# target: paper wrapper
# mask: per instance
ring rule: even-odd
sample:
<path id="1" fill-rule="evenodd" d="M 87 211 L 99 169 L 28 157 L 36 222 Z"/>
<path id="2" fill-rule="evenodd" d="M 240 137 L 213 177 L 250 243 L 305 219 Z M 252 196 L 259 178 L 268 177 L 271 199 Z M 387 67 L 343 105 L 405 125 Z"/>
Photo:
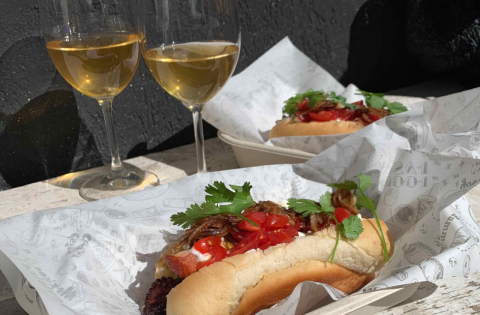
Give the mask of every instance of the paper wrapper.
<path id="1" fill-rule="evenodd" d="M 480 270 L 480 229 L 463 194 L 480 182 L 480 162 L 477 151 L 480 135 L 476 130 L 480 117 L 479 89 L 425 102 L 424 107 L 429 116 L 424 115 L 422 108 L 383 119 L 342 140 L 306 163 L 294 165 L 274 165 L 194 175 L 178 181 L 141 192 L 77 206 L 35 212 L 0 221 L 0 250 L 9 258 L 1 257 L 0 266 L 16 291 L 17 298 L 31 314 L 75 314 L 82 315 L 105 314 L 138 314 L 154 275 L 154 265 L 167 245 L 179 238 L 178 228 L 169 221 L 171 215 L 205 199 L 204 187 L 216 181 L 239 185 L 248 180 L 254 187 L 252 194 L 255 200 L 280 201 L 290 197 L 296 197 L 316 199 L 328 189 L 327 184 L 353 178 L 360 173 L 371 175 L 374 184 L 367 191 L 368 196 L 376 200 L 378 216 L 386 222 L 395 240 L 395 253 L 374 281 L 362 289 L 359 293 L 415 282 L 430 281 L 456 276 L 465 277 Z M 309 282 L 302 286 L 298 286 L 289 299 L 263 314 L 303 314 L 326 295 L 339 299 L 344 295 L 332 288 Z M 466 112 L 459 118 L 450 113 Z"/>
<path id="2" fill-rule="evenodd" d="M 239 139 L 251 142 L 290 148 L 317 154 L 349 135 L 347 134 L 320 136 L 297 136 L 268 139 L 270 131 L 279 119 L 280 121 L 283 115 L 282 110 L 285 101 L 298 93 L 303 93 L 309 89 L 331 91 L 343 95 L 350 103 L 365 99 L 358 93 L 356 85 L 351 84 L 346 88 L 325 70 L 296 48 L 287 37 L 286 37 L 273 47 L 241 73 L 233 77 L 217 96 L 207 103 L 204 109 L 203 118 L 212 125 L 223 132 Z M 410 109 L 410 102 L 416 102 L 419 98 L 399 99 Z"/>

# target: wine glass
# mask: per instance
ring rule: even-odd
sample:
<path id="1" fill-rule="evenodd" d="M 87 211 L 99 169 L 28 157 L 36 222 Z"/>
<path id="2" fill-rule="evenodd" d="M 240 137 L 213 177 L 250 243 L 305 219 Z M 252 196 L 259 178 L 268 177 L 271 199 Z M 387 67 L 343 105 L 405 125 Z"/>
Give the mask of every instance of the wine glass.
<path id="1" fill-rule="evenodd" d="M 129 192 L 139 190 L 160 184 L 158 178 L 152 173 L 140 170 L 128 170 L 122 163 L 120 158 L 113 125 L 112 108 L 113 98 L 123 90 L 131 80 L 138 66 L 140 58 L 139 39 L 139 29 L 138 2 L 133 0 L 77 0 L 73 1 L 59 0 L 44 0 L 40 2 L 42 25 L 46 47 L 51 59 L 58 71 L 68 83 L 81 93 L 97 100 L 103 112 L 111 157 L 111 166 L 109 172 L 96 174 L 81 186 L 80 195 L 87 200 L 97 200 L 123 194 Z"/>
<path id="2" fill-rule="evenodd" d="M 182 102 L 193 114 L 197 159 L 198 173 L 206 172 L 202 118 L 202 111 L 205 104 L 219 92 L 231 76 L 237 63 L 240 49 L 240 30 L 236 4 L 234 0 L 143 0 L 142 12 L 140 22 L 140 43 L 144 59 L 155 80 L 171 95 Z"/>

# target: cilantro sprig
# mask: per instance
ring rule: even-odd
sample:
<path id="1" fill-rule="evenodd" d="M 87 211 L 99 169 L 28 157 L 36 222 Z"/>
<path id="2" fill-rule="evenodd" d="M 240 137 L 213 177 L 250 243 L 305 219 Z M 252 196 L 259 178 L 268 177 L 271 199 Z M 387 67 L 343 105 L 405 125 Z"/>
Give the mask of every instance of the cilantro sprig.
<path id="1" fill-rule="evenodd" d="M 301 103 L 304 99 L 308 99 L 308 107 L 311 108 L 315 106 L 319 101 L 330 101 L 343 104 L 347 108 L 354 109 L 357 107 L 353 104 L 346 103 L 346 98 L 333 92 L 326 92 L 322 90 L 316 91 L 310 89 L 304 93 L 297 94 L 284 102 L 283 112 L 286 116 L 293 117 L 298 110 L 297 103 Z"/>
<path id="2" fill-rule="evenodd" d="M 368 175 L 360 174 L 356 176 L 359 181 L 358 186 L 357 183 L 351 180 L 346 180 L 342 183 L 338 183 L 327 185 L 330 187 L 341 189 L 345 189 L 354 190 L 354 194 L 357 198 L 357 208 L 363 208 L 367 209 L 371 211 L 374 217 L 380 233 L 383 250 L 386 262 L 389 262 L 389 256 L 384 235 L 377 214 L 375 210 L 375 201 L 371 199 L 366 196 L 365 192 L 372 184 L 371 178 Z"/>
<path id="3" fill-rule="evenodd" d="M 397 114 L 408 110 L 404 105 L 398 102 L 390 102 L 386 100 L 383 96 L 385 95 L 381 93 L 374 93 L 361 90 L 358 90 L 365 98 L 367 105 L 372 108 L 378 109 L 386 107 L 392 115 L 393 114 Z"/>
<path id="4" fill-rule="evenodd" d="M 347 102 L 345 97 L 338 95 L 334 92 L 326 92 L 322 90 L 316 91 L 310 89 L 304 93 L 297 94 L 284 102 L 283 112 L 285 116 L 294 117 L 296 112 L 300 110 L 299 109 L 296 104 L 301 102 L 306 99 L 308 100 L 308 107 L 311 108 L 315 106 L 319 101 L 331 101 L 336 103 L 340 103 L 347 108 L 354 110 L 358 108 L 358 106 Z M 391 114 L 397 114 L 408 110 L 404 105 L 398 102 L 390 102 L 385 99 L 383 93 L 374 93 L 361 90 L 358 90 L 365 98 L 367 106 L 375 109 L 386 108 L 390 111 Z"/>
<path id="5" fill-rule="evenodd" d="M 348 239 L 353 240 L 358 238 L 361 232 L 363 232 L 363 227 L 360 220 L 357 216 L 351 216 L 339 223 L 334 215 L 335 209 L 331 203 L 331 192 L 327 192 L 320 197 L 318 202 L 307 199 L 296 199 L 292 198 L 288 199 L 288 206 L 298 213 L 305 217 L 311 214 L 321 213 L 325 213 L 331 217 L 335 221 L 338 231 L 334 248 L 332 252 L 330 262 L 333 263 L 340 239 L 340 235 Z"/>
<path id="6" fill-rule="evenodd" d="M 210 216 L 224 213 L 234 215 L 243 219 L 251 223 L 256 226 L 258 226 L 256 223 L 241 215 L 241 213 L 244 209 L 253 205 L 254 201 L 250 192 L 252 188 L 249 182 L 245 182 L 242 186 L 230 185 L 231 190 L 222 182 L 215 181 L 212 185 L 206 186 L 205 191 L 207 193 L 205 202 L 200 205 L 196 204 L 191 205 L 186 211 L 175 214 L 171 216 L 171 221 L 176 225 L 178 225 L 185 229 L 191 226 L 194 221 Z"/>

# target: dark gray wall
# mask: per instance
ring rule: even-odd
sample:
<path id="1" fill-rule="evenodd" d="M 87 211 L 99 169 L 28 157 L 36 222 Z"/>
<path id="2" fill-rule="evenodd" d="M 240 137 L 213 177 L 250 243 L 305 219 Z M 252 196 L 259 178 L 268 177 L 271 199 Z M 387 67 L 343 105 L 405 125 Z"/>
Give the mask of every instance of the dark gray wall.
<path id="1" fill-rule="evenodd" d="M 49 178 L 73 171 L 110 163 L 101 111 L 95 101 L 76 92 L 58 75 L 46 52 L 39 30 L 39 12 L 36 0 L 0 0 L 0 189 L 6 189 Z M 396 0 L 277 0 L 238 0 L 242 30 L 242 48 L 236 73 L 240 72 L 287 34 L 299 48 L 345 84 L 353 82 L 366 90 L 384 91 L 416 83 L 431 77 L 418 67 L 415 57 L 407 53 L 405 43 L 405 1 Z M 190 112 L 162 90 L 153 79 L 142 62 L 130 86 L 114 100 L 114 118 L 122 158 L 137 156 L 193 142 Z M 207 138 L 215 136 L 216 130 L 208 124 L 205 128 Z"/>

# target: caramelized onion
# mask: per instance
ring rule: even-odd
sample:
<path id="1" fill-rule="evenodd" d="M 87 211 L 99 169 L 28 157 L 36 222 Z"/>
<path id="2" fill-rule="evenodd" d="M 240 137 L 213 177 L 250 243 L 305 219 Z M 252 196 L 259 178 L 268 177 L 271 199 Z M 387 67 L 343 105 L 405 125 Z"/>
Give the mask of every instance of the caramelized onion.
<path id="1" fill-rule="evenodd" d="M 345 189 L 338 189 L 333 193 L 332 198 L 332 205 L 335 207 L 342 207 L 348 209 L 351 213 L 355 215 L 359 214 L 359 212 L 357 208 L 356 209 L 356 204 L 357 200 L 355 195 L 349 190 Z"/>

